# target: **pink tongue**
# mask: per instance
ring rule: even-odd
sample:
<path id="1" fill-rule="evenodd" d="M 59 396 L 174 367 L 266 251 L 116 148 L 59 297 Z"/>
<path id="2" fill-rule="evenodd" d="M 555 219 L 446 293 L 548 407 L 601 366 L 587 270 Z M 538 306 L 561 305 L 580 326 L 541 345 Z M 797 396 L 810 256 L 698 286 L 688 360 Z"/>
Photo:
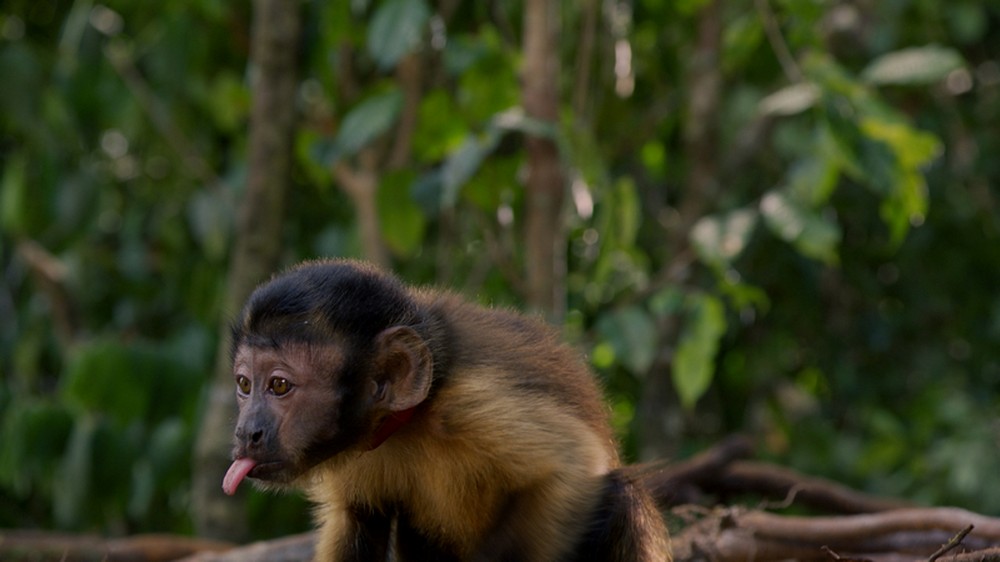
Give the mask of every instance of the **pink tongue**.
<path id="1" fill-rule="evenodd" d="M 235 460 L 229 468 L 223 480 L 223 490 L 228 495 L 233 495 L 241 482 L 257 463 L 251 458 L 244 457 Z"/>

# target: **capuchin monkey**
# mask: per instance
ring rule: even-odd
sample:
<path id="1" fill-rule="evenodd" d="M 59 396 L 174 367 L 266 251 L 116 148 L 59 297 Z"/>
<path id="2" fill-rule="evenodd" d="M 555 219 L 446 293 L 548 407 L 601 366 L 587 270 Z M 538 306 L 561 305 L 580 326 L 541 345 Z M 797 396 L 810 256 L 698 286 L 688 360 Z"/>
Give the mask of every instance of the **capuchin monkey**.
<path id="1" fill-rule="evenodd" d="M 554 561 L 668 562 L 671 558 L 666 529 L 651 496 L 623 469 L 601 393 L 580 354 L 561 342 L 557 333 L 540 322 L 512 312 L 480 307 L 449 293 L 408 288 L 395 278 L 359 261 L 305 262 L 259 287 L 249 299 L 233 327 L 233 373 L 239 407 L 232 464 L 223 480 L 224 491 L 232 495 L 246 477 L 265 490 L 300 486 L 317 505 L 318 536 L 315 560 L 358 561 L 400 560 L 549 562 Z"/>

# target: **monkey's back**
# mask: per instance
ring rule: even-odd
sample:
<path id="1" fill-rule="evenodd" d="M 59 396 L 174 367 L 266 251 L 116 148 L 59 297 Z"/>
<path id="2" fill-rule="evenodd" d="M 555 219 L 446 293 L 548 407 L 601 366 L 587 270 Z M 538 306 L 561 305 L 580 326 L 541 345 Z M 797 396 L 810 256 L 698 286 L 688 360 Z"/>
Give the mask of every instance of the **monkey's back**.
<path id="1" fill-rule="evenodd" d="M 618 461 L 614 435 L 610 425 L 609 411 L 598 381 L 585 362 L 583 353 L 564 342 L 560 333 L 539 319 L 501 308 L 487 308 L 449 293 L 422 293 L 418 298 L 430 313 L 444 320 L 451 343 L 448 371 L 440 382 L 440 388 L 447 388 L 453 378 L 473 375 L 491 378 L 490 384 L 501 383 L 512 392 L 512 398 L 550 402 L 554 408 L 568 412 L 589 426 L 614 455 L 612 464 L 616 466 Z M 490 398 L 496 398 L 496 391 L 489 393 Z"/>

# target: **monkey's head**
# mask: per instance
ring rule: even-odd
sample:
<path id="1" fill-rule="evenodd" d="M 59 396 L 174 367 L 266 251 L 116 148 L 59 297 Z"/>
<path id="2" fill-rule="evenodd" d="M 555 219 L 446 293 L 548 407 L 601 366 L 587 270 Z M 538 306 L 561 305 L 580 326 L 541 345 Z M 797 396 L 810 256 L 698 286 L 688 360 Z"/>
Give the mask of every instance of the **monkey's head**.
<path id="1" fill-rule="evenodd" d="M 239 408 L 233 460 L 223 482 L 225 492 L 232 495 L 245 476 L 271 485 L 291 482 L 325 460 L 349 450 L 365 450 L 379 445 L 393 419 L 406 418 L 429 394 L 434 364 L 429 347 L 415 328 L 421 321 L 419 310 L 402 283 L 364 264 L 348 261 L 308 262 L 272 279 L 252 293 L 233 328 L 233 374 Z"/>

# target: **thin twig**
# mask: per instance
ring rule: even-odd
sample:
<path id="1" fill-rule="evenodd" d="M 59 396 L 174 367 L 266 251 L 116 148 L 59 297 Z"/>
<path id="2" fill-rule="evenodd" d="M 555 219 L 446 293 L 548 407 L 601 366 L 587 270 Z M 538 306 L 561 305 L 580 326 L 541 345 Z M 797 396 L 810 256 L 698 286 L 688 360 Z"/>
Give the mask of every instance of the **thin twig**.
<path id="1" fill-rule="evenodd" d="M 842 557 L 826 545 L 821 546 L 821 550 L 832 558 L 833 560 L 838 561 L 842 560 Z"/>
<path id="2" fill-rule="evenodd" d="M 141 108 L 151 120 L 155 128 L 171 148 L 181 159 L 184 164 L 184 169 L 189 170 L 199 180 L 208 185 L 218 184 L 220 179 L 210 165 L 195 148 L 195 144 L 190 141 L 170 117 L 168 112 L 153 90 L 137 68 L 129 48 L 122 42 L 114 42 L 104 47 L 103 53 L 115 71 L 120 77 Z"/>
<path id="3" fill-rule="evenodd" d="M 755 0 L 755 4 L 760 16 L 769 42 L 787 78 L 794 83 L 802 80 L 803 75 L 790 50 L 782 34 L 774 14 L 767 0 Z"/>
<path id="4" fill-rule="evenodd" d="M 971 532 L 974 528 L 974 525 L 970 524 L 965 528 L 953 537 L 945 544 L 929 557 L 927 562 L 934 562 L 939 558 L 949 551 L 960 545 L 960 544 Z"/>

